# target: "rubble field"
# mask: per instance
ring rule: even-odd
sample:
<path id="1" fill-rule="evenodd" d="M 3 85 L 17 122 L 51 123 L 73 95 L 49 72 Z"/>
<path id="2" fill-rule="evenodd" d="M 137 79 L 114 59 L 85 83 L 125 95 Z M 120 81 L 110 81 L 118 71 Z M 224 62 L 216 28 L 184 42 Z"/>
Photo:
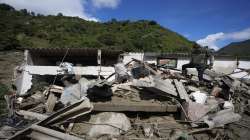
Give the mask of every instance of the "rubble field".
<path id="1" fill-rule="evenodd" d="M 115 73 L 106 78 L 99 77 L 81 76 L 70 73 L 42 78 L 38 76 L 34 76 L 32 87 L 25 96 L 17 96 L 14 92 L 5 96 L 8 112 L 8 116 L 1 118 L 0 138 L 14 140 L 37 139 L 41 140 L 48 139 L 53 139 L 57 140 L 68 139 L 78 140 L 83 139 L 163 139 L 175 140 L 179 139 L 188 140 L 200 140 L 249 139 L 250 121 L 250 79 L 238 79 L 207 69 L 204 74 L 204 81 L 199 81 L 197 75 L 190 74 L 185 77 L 180 71 L 173 69 L 165 69 L 151 65 L 145 62 L 134 59 L 126 65 L 119 63 L 115 65 Z M 64 65 L 65 70 L 69 71 L 71 65 Z M 115 76 L 115 80 L 110 80 L 110 76 Z"/>

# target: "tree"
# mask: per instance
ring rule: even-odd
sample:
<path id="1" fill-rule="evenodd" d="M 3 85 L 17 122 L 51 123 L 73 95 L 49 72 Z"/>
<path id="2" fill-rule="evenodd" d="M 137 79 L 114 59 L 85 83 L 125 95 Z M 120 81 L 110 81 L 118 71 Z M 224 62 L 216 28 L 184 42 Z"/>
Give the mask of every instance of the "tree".
<path id="1" fill-rule="evenodd" d="M 115 35 L 110 33 L 105 33 L 107 34 L 102 34 L 98 36 L 97 40 L 102 43 L 108 46 L 110 46 L 115 45 L 115 44 L 117 40 Z"/>
<path id="2" fill-rule="evenodd" d="M 14 11 L 15 9 L 9 5 L 5 4 L 0 4 L 0 10 L 10 11 Z"/>
<path id="3" fill-rule="evenodd" d="M 157 25 L 157 22 L 153 20 L 152 19 L 149 23 L 149 25 Z"/>
<path id="4" fill-rule="evenodd" d="M 28 9 L 22 9 L 19 11 L 25 15 L 29 15 L 28 11 L 26 10 Z"/>
<path id="5" fill-rule="evenodd" d="M 32 15 L 30 16 L 35 16 L 35 13 L 33 12 L 29 13 Z"/>
<path id="6" fill-rule="evenodd" d="M 19 41 L 15 38 L 16 37 L 10 34 L 4 34 L 6 35 L 0 34 L 0 50 L 10 50 L 15 49 L 19 47 L 20 47 Z"/>
<path id="7" fill-rule="evenodd" d="M 63 15 L 61 12 L 57 14 L 57 16 L 62 17 Z"/>

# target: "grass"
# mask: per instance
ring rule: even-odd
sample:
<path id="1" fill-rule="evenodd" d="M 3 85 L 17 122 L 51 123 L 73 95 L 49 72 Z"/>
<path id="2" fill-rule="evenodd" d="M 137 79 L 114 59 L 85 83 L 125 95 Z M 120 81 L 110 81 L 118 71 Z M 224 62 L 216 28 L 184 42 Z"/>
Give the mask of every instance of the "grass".
<path id="1" fill-rule="evenodd" d="M 2 114 L 6 113 L 6 103 L 4 97 L 4 96 L 9 90 L 7 86 L 1 83 L 0 84 L 0 114 Z"/>

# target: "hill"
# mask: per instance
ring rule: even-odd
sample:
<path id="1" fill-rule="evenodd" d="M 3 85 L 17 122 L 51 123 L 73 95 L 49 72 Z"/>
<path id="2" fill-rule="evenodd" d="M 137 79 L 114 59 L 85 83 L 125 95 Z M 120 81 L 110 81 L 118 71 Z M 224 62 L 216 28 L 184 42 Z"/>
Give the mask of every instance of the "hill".
<path id="1" fill-rule="evenodd" d="M 115 49 L 129 51 L 146 51 L 161 52 L 172 51 L 174 52 L 179 51 L 184 52 L 189 51 L 193 43 L 182 36 L 172 31 L 161 26 L 154 21 L 143 20 L 135 21 L 118 21 L 114 19 L 108 22 L 103 23 L 87 21 L 77 17 L 68 17 L 64 16 L 60 13 L 56 16 L 45 16 L 40 14 L 36 15 L 32 12 L 30 12 L 25 9 L 18 11 L 6 4 L 0 4 L 0 50 L 6 50 L 27 47 L 81 47 L 102 48 Z"/>
<path id="2" fill-rule="evenodd" d="M 248 40 L 247 40 L 239 42 L 235 42 L 231 43 L 228 45 L 224 47 L 219 50 L 218 49 L 218 54 L 236 55 L 237 56 L 250 56 L 250 39 Z"/>

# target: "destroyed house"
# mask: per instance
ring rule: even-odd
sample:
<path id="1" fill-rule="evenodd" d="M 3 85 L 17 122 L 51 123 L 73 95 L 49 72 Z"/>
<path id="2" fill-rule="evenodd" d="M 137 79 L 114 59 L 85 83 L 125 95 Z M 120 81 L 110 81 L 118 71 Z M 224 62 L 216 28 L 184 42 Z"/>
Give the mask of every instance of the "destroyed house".
<path id="1" fill-rule="evenodd" d="M 55 75 L 60 75 L 56 78 L 59 79 L 65 74 L 66 69 L 72 71 L 68 73 L 74 73 L 75 75 L 100 76 L 104 78 L 108 76 L 114 72 L 113 66 L 117 61 L 122 51 L 117 51 L 103 50 L 84 48 L 69 48 L 71 49 L 65 48 L 27 48 L 24 53 L 25 55 L 24 61 L 22 65 L 16 68 L 16 71 L 14 75 L 15 83 L 17 90 L 18 95 L 25 95 L 27 91 L 31 88 L 33 81 L 37 81 L 38 78 L 41 82 L 41 78 L 42 79 L 49 83 L 52 83 Z M 63 67 L 59 65 L 65 62 L 67 63 Z"/>
<path id="2" fill-rule="evenodd" d="M 56 78 L 59 79 L 65 74 L 65 68 L 58 66 L 63 62 L 68 62 L 65 64 L 72 64 L 72 73 L 79 75 L 92 76 L 96 77 L 101 76 L 102 78 L 106 78 L 115 71 L 113 66 L 117 63 L 118 59 L 122 55 L 124 65 L 133 59 L 133 58 L 139 60 L 147 62 L 147 63 L 168 68 L 172 68 L 181 70 L 182 65 L 189 63 L 190 58 L 190 54 L 186 53 L 153 53 L 147 52 L 143 53 L 129 52 L 116 51 L 104 50 L 99 51 L 99 57 L 98 54 L 98 49 L 82 48 L 73 48 L 69 49 L 65 48 L 27 48 L 24 53 L 25 53 L 24 63 L 21 66 L 17 67 L 16 73 L 14 74 L 15 84 L 17 87 L 17 92 L 21 95 L 25 95 L 27 91 L 31 88 L 32 84 L 32 80 L 41 79 L 45 80 L 49 83 L 52 83 L 55 75 L 60 75 Z M 215 59 L 213 68 L 216 72 L 228 74 L 238 70 L 236 69 L 238 63 L 238 67 L 248 69 L 250 68 L 250 59 L 246 57 L 242 58 L 237 58 L 233 56 L 219 55 L 215 55 Z M 241 72 L 231 75 L 238 78 L 239 78 L 247 74 L 246 72 Z M 245 78 L 250 78 L 250 76 L 245 76 Z M 194 69 L 194 74 L 196 73 Z"/>
<path id="3" fill-rule="evenodd" d="M 70 139 L 80 140 L 81 139 L 187 139 L 241 139 L 236 135 L 236 130 L 241 133 L 240 137 L 246 138 L 245 134 L 249 132 L 249 128 L 245 123 L 249 123 L 250 80 L 237 79 L 227 74 L 219 73 L 215 71 L 217 66 L 226 67 L 239 63 L 240 68 L 246 65 L 247 69 L 240 69 L 249 74 L 249 60 L 243 60 L 237 61 L 232 57 L 222 57 L 216 56 L 215 65 L 214 69 L 206 69 L 202 81 L 195 75 L 185 75 L 179 70 L 182 64 L 189 62 L 189 55 L 185 54 L 122 53 L 118 51 L 114 51 L 87 49 L 29 49 L 25 51 L 25 60 L 22 66 L 16 68 L 15 78 L 17 89 L 17 95 L 13 94 L 5 96 L 8 105 L 9 117 L 6 122 L 8 127 L 1 130 L 3 136 L 11 140 L 28 139 L 53 139 L 57 140 Z M 14 128 L 10 127 L 15 122 Z M 123 58 L 123 63 L 120 62 L 121 58 Z"/>

